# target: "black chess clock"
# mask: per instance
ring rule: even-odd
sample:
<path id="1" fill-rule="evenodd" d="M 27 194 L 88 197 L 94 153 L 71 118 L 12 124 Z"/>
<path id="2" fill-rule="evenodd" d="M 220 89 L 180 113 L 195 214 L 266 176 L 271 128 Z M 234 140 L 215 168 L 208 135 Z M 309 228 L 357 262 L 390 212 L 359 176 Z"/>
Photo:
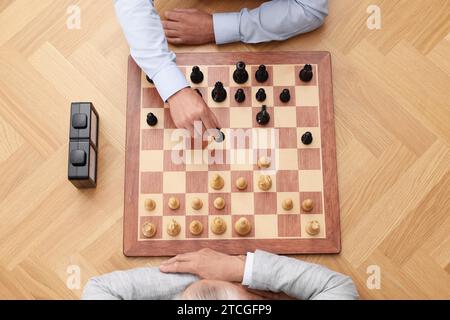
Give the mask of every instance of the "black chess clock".
<path id="1" fill-rule="evenodd" d="M 78 188 L 92 188 L 96 187 L 97 179 L 97 163 L 98 143 L 99 121 L 99 116 L 92 103 L 88 102 L 75 102 L 71 104 L 70 121 L 68 168 L 68 179 Z"/>

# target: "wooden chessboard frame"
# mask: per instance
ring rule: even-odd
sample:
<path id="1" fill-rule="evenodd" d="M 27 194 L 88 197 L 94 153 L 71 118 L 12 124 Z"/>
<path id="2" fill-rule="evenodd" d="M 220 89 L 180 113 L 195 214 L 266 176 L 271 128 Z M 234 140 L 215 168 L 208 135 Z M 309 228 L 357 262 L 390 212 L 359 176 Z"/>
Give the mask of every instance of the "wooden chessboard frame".
<path id="1" fill-rule="evenodd" d="M 182 241 L 167 240 L 149 241 L 138 241 L 138 230 L 139 174 L 141 93 L 141 70 L 130 56 L 128 63 L 128 81 L 125 180 L 123 251 L 126 256 L 166 256 L 198 250 L 206 247 L 230 254 L 241 254 L 258 249 L 281 254 L 296 254 L 339 253 L 341 248 L 340 235 L 340 217 L 336 159 L 336 150 L 334 116 L 331 59 L 330 52 L 279 52 L 275 53 L 265 52 L 237 52 L 235 53 L 208 53 L 202 55 L 201 65 L 233 65 L 239 60 L 245 61 L 247 65 L 258 64 L 299 64 L 300 61 L 318 65 L 319 73 L 318 80 L 320 109 L 323 185 L 324 206 L 323 211 L 326 221 L 326 237 L 322 239 L 250 239 L 244 238 L 236 240 L 197 239 L 193 241 L 186 240 Z M 181 65 L 199 65 L 199 53 L 179 53 L 176 61 Z"/>

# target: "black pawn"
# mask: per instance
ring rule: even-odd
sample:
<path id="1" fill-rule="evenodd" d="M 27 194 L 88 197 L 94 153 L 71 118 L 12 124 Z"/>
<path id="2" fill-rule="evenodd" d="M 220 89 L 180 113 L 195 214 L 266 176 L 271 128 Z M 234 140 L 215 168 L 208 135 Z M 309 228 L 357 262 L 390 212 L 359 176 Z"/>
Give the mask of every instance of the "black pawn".
<path id="1" fill-rule="evenodd" d="M 154 83 L 152 79 L 151 80 L 147 74 L 146 76 L 146 80 L 151 84 L 153 84 Z"/>
<path id="2" fill-rule="evenodd" d="M 147 119 L 146 120 L 148 125 L 151 126 L 155 126 L 158 122 L 158 120 L 156 116 L 152 113 L 148 113 L 147 115 Z"/>
<path id="3" fill-rule="evenodd" d="M 194 66 L 191 73 L 190 78 L 192 82 L 192 83 L 197 84 L 201 83 L 203 81 L 204 77 L 203 73 L 202 72 L 198 66 Z"/>
<path id="4" fill-rule="evenodd" d="M 225 139 L 225 134 L 218 128 L 217 127 L 218 133 L 217 131 L 217 136 L 214 138 L 216 142 L 220 143 L 224 141 Z"/>
<path id="5" fill-rule="evenodd" d="M 308 131 L 309 132 L 306 132 L 302 135 L 301 140 L 304 145 L 310 145 L 312 143 L 313 139 L 312 133 Z"/>
<path id="6" fill-rule="evenodd" d="M 227 95 L 227 93 L 223 86 L 223 83 L 219 81 L 220 82 L 216 82 L 214 89 L 212 91 L 212 97 L 215 102 L 222 102 L 226 99 Z"/>
<path id="7" fill-rule="evenodd" d="M 290 101 L 290 97 L 291 98 L 289 89 L 283 89 L 283 90 L 280 94 L 280 101 L 284 103 L 286 103 Z"/>
<path id="8" fill-rule="evenodd" d="M 236 64 L 236 69 L 233 74 L 233 78 L 236 83 L 241 84 L 247 82 L 249 76 L 248 73 L 245 68 L 246 66 L 247 65 L 243 62 L 241 61 Z"/>
<path id="9" fill-rule="evenodd" d="M 255 74 L 255 77 L 258 82 L 262 83 L 266 81 L 268 81 L 267 80 L 269 76 L 265 65 L 260 65 L 258 69 Z"/>
<path id="10" fill-rule="evenodd" d="M 263 104 L 261 111 L 257 113 L 256 118 L 257 123 L 260 125 L 266 125 L 270 120 L 270 115 L 267 110 L 267 107 L 264 105 Z"/>
<path id="11" fill-rule="evenodd" d="M 301 70 L 299 75 L 300 79 L 304 82 L 308 82 L 312 80 L 313 76 L 313 72 L 312 67 L 310 64 L 306 64 L 302 70 Z"/>
<path id="12" fill-rule="evenodd" d="M 245 94 L 244 90 L 240 88 L 236 91 L 235 96 L 235 98 L 236 102 L 240 103 L 244 102 L 246 97 Z"/>
<path id="13" fill-rule="evenodd" d="M 266 94 L 264 89 L 262 88 L 258 89 L 258 90 L 256 94 L 256 100 L 260 102 L 262 102 L 266 100 Z"/>

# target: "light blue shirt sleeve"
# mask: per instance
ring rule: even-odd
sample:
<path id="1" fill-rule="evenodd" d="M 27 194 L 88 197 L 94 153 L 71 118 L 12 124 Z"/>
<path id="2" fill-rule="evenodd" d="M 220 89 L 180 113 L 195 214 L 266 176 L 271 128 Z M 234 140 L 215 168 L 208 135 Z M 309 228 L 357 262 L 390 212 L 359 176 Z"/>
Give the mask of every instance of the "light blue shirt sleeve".
<path id="1" fill-rule="evenodd" d="M 316 29 L 322 25 L 326 16 L 328 15 L 328 0 L 274 0 L 262 4 L 261 6 L 253 10 L 243 9 L 239 12 L 223 13 L 217 13 L 213 15 L 213 19 L 215 38 L 217 44 L 222 44 L 240 41 L 247 43 L 256 43 L 277 40 L 284 40 L 299 34 L 309 32 Z"/>
<path id="2" fill-rule="evenodd" d="M 131 55 L 136 62 L 141 68 L 153 81 L 162 99 L 165 101 L 171 96 L 180 90 L 189 86 L 185 76 L 176 65 L 176 56 L 173 52 L 169 51 L 167 41 L 162 26 L 160 18 L 154 7 L 152 0 L 115 0 L 115 10 L 125 36 L 129 44 Z"/>

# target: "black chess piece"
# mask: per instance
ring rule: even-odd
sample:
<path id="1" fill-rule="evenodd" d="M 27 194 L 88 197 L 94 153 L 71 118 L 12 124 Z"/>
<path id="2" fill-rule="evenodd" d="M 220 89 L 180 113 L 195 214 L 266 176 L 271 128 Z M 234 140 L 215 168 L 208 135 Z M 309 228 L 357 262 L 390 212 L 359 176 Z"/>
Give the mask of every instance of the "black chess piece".
<path id="1" fill-rule="evenodd" d="M 201 96 L 199 97 L 203 97 L 201 91 L 197 88 L 193 89 Z"/>
<path id="2" fill-rule="evenodd" d="M 258 89 L 258 90 L 256 94 L 256 100 L 260 102 L 262 102 L 266 100 L 266 94 L 264 89 L 262 88 Z"/>
<path id="3" fill-rule="evenodd" d="M 268 71 L 267 73 L 266 66 L 264 65 L 260 65 L 258 69 L 255 74 L 255 77 L 258 82 L 262 83 L 266 81 L 268 81 L 267 80 L 269 76 Z"/>
<path id="4" fill-rule="evenodd" d="M 150 78 L 147 74 L 146 76 L 146 80 L 151 84 L 154 84 L 153 80 L 151 79 Z"/>
<path id="5" fill-rule="evenodd" d="M 258 112 L 256 116 L 256 120 L 259 125 L 266 125 L 270 120 L 270 115 L 267 109 L 266 105 L 263 105 L 260 112 Z"/>
<path id="6" fill-rule="evenodd" d="M 312 67 L 310 64 L 306 64 L 302 70 L 301 70 L 299 75 L 300 79 L 304 82 L 308 82 L 312 80 L 313 76 L 313 72 Z"/>
<path id="7" fill-rule="evenodd" d="M 280 94 L 280 101 L 284 103 L 286 103 L 290 101 L 290 97 L 291 98 L 289 89 L 283 89 L 281 93 Z"/>
<path id="8" fill-rule="evenodd" d="M 235 96 L 235 98 L 236 102 L 240 103 L 244 102 L 246 97 L 245 94 L 244 90 L 240 88 L 236 91 Z"/>
<path id="9" fill-rule="evenodd" d="M 236 64 L 236 69 L 233 74 L 233 78 L 236 83 L 241 84 L 247 82 L 249 76 L 247 70 L 245 69 L 246 65 L 244 62 L 241 61 Z"/>
<path id="10" fill-rule="evenodd" d="M 216 142 L 220 143 L 224 141 L 225 139 L 225 135 L 218 127 L 217 130 L 217 134 L 214 138 Z"/>
<path id="11" fill-rule="evenodd" d="M 313 139 L 312 133 L 308 131 L 306 132 L 302 135 L 301 140 L 304 145 L 310 145 L 312 143 Z"/>
<path id="12" fill-rule="evenodd" d="M 147 116 L 146 121 L 149 126 L 155 126 L 158 122 L 158 120 L 156 116 L 152 113 L 148 113 Z"/>
<path id="13" fill-rule="evenodd" d="M 191 73 L 190 78 L 192 82 L 192 83 L 197 84 L 201 83 L 204 79 L 204 77 L 203 73 L 198 66 L 194 66 Z"/>
<path id="14" fill-rule="evenodd" d="M 212 97 L 215 102 L 222 102 L 226 99 L 227 95 L 227 93 L 223 86 L 223 83 L 219 81 L 220 82 L 216 82 L 214 89 L 212 91 Z"/>

